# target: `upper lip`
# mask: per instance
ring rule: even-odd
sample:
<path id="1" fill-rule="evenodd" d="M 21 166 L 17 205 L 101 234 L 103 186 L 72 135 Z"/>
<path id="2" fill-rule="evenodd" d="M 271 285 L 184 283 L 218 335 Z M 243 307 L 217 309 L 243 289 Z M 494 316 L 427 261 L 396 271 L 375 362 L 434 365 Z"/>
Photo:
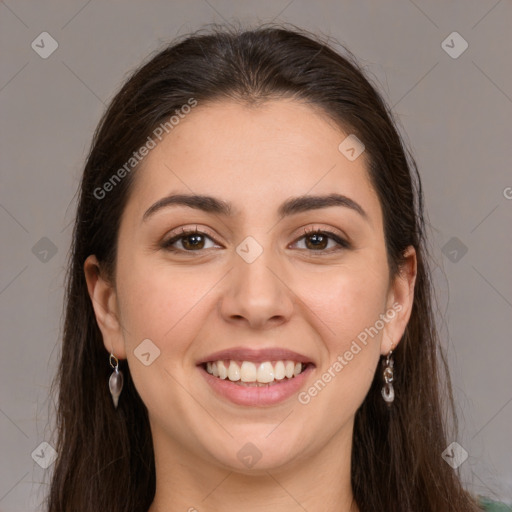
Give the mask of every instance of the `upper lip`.
<path id="1" fill-rule="evenodd" d="M 201 359 L 197 363 L 197 365 L 220 360 L 233 360 L 257 362 L 275 361 L 282 360 L 290 360 L 295 362 L 310 363 L 314 364 L 311 358 L 299 353 L 283 348 L 275 348 L 253 349 L 241 347 L 235 347 L 223 350 L 212 353 Z"/>

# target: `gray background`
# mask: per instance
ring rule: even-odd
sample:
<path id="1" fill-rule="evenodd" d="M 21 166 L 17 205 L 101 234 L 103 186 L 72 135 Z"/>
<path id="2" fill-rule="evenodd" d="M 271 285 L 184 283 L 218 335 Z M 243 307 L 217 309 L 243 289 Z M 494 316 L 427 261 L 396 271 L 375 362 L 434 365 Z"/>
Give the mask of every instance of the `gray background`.
<path id="1" fill-rule="evenodd" d="M 158 1 L 74 1 L 32 2 L 9 0 L 0 3 L 0 52 L 1 164 L 0 213 L 1 243 L 0 302 L 2 333 L 0 365 L 0 511 L 39 511 L 50 469 L 43 469 L 30 456 L 45 441 L 51 442 L 48 390 L 58 358 L 65 266 L 75 205 L 74 196 L 91 137 L 102 111 L 130 70 L 164 42 L 208 23 L 237 19 L 246 24 L 261 21 L 285 21 L 332 36 L 352 50 L 378 82 L 395 113 L 418 162 L 424 184 L 438 296 L 440 329 L 449 355 L 460 419 L 460 438 L 456 440 L 470 455 L 460 468 L 464 484 L 473 491 L 512 501 L 512 453 L 510 436 L 512 415 L 511 329 L 512 297 L 511 248 L 512 192 L 511 153 L 512 75 L 510 67 L 512 6 L 510 1 L 328 1 L 318 2 L 299 0 L 236 2 L 229 0 Z M 45 30 L 58 42 L 58 49 L 45 60 L 30 45 Z M 455 30 L 470 44 L 458 58 L 452 58 L 441 44 Z M 460 41 L 448 39 L 446 44 L 460 51 Z"/>

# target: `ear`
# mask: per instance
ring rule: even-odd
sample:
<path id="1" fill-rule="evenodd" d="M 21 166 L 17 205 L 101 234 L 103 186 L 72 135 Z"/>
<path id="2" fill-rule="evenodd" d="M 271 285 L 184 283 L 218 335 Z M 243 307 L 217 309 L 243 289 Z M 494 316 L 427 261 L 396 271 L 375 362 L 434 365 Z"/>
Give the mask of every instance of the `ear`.
<path id="1" fill-rule="evenodd" d="M 417 261 L 415 247 L 409 246 L 404 253 L 405 261 L 398 274 L 390 285 L 388 296 L 386 315 L 390 319 L 385 325 L 381 345 L 381 355 L 388 354 L 390 350 L 394 350 L 399 343 L 404 333 L 411 314 L 414 297 L 414 292 L 417 270 Z"/>
<path id="2" fill-rule="evenodd" d="M 115 289 L 111 283 L 102 276 L 101 267 L 95 255 L 91 255 L 86 260 L 84 264 L 84 270 L 88 291 L 95 313 L 96 320 L 102 333 L 104 346 L 109 353 L 113 352 L 118 359 L 126 359 L 126 354 L 122 329 L 119 319 L 117 297 Z"/>

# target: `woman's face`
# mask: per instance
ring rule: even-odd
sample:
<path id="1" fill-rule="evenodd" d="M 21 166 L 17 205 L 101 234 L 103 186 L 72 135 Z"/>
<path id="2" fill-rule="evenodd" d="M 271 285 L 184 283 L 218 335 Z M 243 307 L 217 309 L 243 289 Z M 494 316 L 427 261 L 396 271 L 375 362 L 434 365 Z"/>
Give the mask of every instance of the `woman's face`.
<path id="1" fill-rule="evenodd" d="M 244 472 L 291 467 L 320 453 L 331 454 L 350 443 L 354 416 L 369 390 L 380 357 L 398 343 L 409 318 L 414 280 L 414 251 L 409 252 L 410 276 L 390 281 L 379 200 L 369 181 L 364 151 L 355 161 L 349 147 L 338 148 L 347 135 L 317 110 L 292 100 L 273 100 L 255 108 L 227 101 L 196 106 L 143 160 L 120 224 L 115 289 L 94 274 L 95 257 L 89 258 L 85 266 L 89 288 L 107 350 L 127 360 L 137 390 L 148 410 L 155 445 L 182 459 L 189 458 Z M 209 374 L 200 362 L 223 360 L 229 376 L 254 384 L 243 385 Z M 207 196 L 213 199 L 192 202 L 196 207 L 166 200 L 174 195 Z M 291 362 L 308 362 L 304 374 L 283 379 L 283 371 L 292 369 Z M 255 378 L 274 380 L 274 384 L 254 385 Z M 311 198 L 337 194 L 338 201 Z M 183 230 L 197 230 L 198 234 L 181 235 Z M 225 350 L 242 350 L 236 353 L 214 354 Z"/>

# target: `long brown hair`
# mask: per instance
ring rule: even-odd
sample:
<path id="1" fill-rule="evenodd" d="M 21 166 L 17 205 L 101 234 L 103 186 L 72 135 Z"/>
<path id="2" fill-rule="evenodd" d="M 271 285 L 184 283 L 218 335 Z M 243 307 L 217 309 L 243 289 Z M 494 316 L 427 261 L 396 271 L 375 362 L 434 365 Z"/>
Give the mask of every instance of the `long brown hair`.
<path id="1" fill-rule="evenodd" d="M 396 399 L 389 410 L 381 397 L 382 375 L 377 370 L 370 390 L 355 416 L 351 469 L 354 496 L 361 512 L 387 511 L 400 512 L 467 512 L 479 510 L 476 501 L 465 491 L 456 473 L 440 456 L 448 444 L 447 424 L 457 433 L 457 421 L 448 370 L 434 322 L 434 307 L 428 263 L 421 181 L 413 158 L 402 141 L 389 108 L 347 48 L 341 53 L 316 36 L 291 26 L 266 25 L 251 30 L 214 26 L 177 40 L 153 56 L 132 74 L 111 102 L 96 131 L 82 177 L 68 271 L 61 362 L 53 386 L 58 387 L 56 446 L 58 454 L 47 499 L 49 512 L 147 511 L 155 494 L 154 454 L 147 410 L 135 388 L 126 361 L 119 361 L 126 380 L 117 411 L 113 408 L 107 384 L 111 370 L 87 290 L 83 267 L 86 257 L 95 253 L 106 275 L 114 281 L 118 229 L 136 169 L 126 174 L 103 199 L 98 192 L 117 170 L 123 166 L 157 126 L 194 98 L 199 104 L 223 98 L 243 102 L 255 103 L 280 97 L 295 98 L 322 108 L 343 130 L 356 135 L 364 144 L 369 163 L 368 172 L 382 207 L 386 248 L 391 278 L 400 273 L 405 248 L 412 244 L 417 254 L 417 274 L 412 313 L 403 337 L 394 352 Z"/>

